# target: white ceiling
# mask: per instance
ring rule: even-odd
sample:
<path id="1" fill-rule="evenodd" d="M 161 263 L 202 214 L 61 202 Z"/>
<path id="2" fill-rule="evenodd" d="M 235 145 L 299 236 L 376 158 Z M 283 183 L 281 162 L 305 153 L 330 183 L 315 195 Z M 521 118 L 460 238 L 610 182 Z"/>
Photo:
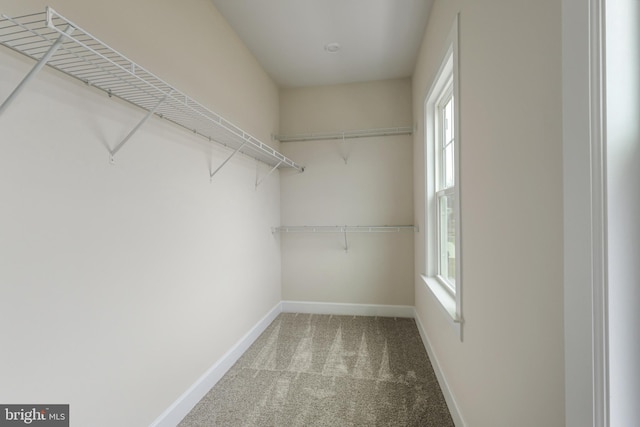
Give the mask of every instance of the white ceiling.
<path id="1" fill-rule="evenodd" d="M 368 81 L 406 77 L 412 75 L 417 54 L 423 35 L 432 0 L 211 0 L 278 85 L 285 87 L 311 86 Z M 336 42 L 342 46 L 336 54 L 325 51 L 325 44 Z"/>

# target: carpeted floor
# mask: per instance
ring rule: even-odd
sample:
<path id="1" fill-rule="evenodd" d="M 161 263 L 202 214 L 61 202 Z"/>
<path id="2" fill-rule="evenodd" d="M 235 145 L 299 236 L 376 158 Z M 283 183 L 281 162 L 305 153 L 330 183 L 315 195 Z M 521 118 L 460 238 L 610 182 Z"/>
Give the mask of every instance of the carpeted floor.
<path id="1" fill-rule="evenodd" d="M 319 426 L 335 427 L 346 426 L 430 426 L 445 427 L 454 425 L 413 319 L 396 318 L 318 315 L 282 313 L 274 321 L 210 392 L 204 397 L 178 426 L 183 427 L 222 426 L 226 427 L 245 426 L 265 427 L 270 426 L 304 427 Z"/>

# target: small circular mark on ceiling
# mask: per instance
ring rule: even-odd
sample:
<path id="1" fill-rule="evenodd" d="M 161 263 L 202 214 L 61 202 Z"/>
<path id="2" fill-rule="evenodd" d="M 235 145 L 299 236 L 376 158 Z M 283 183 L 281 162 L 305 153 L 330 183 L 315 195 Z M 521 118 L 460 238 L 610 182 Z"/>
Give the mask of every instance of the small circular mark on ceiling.
<path id="1" fill-rule="evenodd" d="M 335 42 L 332 42 L 325 45 L 324 48 L 328 53 L 334 53 L 338 52 L 341 48 L 341 46 L 339 43 Z"/>

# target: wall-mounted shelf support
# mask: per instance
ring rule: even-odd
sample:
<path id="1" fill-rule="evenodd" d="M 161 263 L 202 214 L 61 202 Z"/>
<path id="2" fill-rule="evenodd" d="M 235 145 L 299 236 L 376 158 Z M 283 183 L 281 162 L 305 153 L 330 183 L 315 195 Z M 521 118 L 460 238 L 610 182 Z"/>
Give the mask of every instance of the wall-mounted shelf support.
<path id="1" fill-rule="evenodd" d="M 114 149 L 110 151 L 110 161 L 113 165 L 115 162 L 115 158 L 114 158 L 116 154 L 128 141 L 140 128 L 150 117 L 154 115 L 156 111 L 166 100 L 168 95 L 163 96 L 154 108 L 149 111 L 145 116 L 129 133 Z"/>
<path id="2" fill-rule="evenodd" d="M 344 230 L 343 229 L 344 243 L 344 249 L 345 253 L 348 253 L 348 244 L 347 235 L 346 226 Z"/>
<path id="3" fill-rule="evenodd" d="M 347 151 L 347 143 L 344 131 L 342 134 L 341 152 L 345 165 L 349 164 L 348 163 L 350 152 Z"/>
<path id="4" fill-rule="evenodd" d="M 227 162 L 231 160 L 241 149 L 245 146 L 246 142 L 242 144 L 231 153 L 216 169 L 216 170 L 210 173 L 210 180 L 212 180 L 214 176 L 215 175 L 225 166 Z"/>
<path id="5" fill-rule="evenodd" d="M 146 116 L 110 154 L 111 159 L 138 129 L 154 114 L 206 139 L 216 142 L 238 152 L 278 168 L 292 168 L 302 172 L 304 168 L 214 112 L 208 109 L 96 38 L 52 9 L 48 6 L 44 12 L 10 18 L 3 14 L 0 18 L 0 44 L 37 61 L 36 65 L 0 106 L 0 113 L 6 109 L 11 102 L 40 69 L 47 65 L 87 84 L 149 112 Z"/>
<path id="6" fill-rule="evenodd" d="M 405 231 L 414 232 L 418 232 L 418 227 L 413 225 L 400 225 L 366 226 L 350 226 L 347 225 L 343 226 L 281 226 L 272 228 L 272 233 L 339 233 L 343 235 L 344 242 L 343 247 L 345 253 L 348 253 L 349 247 L 348 238 L 347 234 L 353 232 L 362 233 L 401 232 Z"/>
<path id="7" fill-rule="evenodd" d="M 276 164 L 263 178 L 256 180 L 255 187 L 257 189 L 259 185 L 273 173 L 280 165 L 280 163 Z"/>
<path id="8" fill-rule="evenodd" d="M 4 111 L 13 101 L 24 88 L 32 79 L 47 63 L 62 45 L 66 36 L 71 34 L 75 29 L 69 24 L 66 29 L 56 40 L 50 47 L 46 53 L 40 59 L 12 92 L 0 106 L 0 116 Z M 2 18 L 6 18 L 4 14 Z"/>

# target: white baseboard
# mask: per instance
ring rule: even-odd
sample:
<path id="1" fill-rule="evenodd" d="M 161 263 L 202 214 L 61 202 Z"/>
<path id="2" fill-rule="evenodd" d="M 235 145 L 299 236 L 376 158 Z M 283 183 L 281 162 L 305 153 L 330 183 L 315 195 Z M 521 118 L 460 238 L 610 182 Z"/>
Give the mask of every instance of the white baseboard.
<path id="1" fill-rule="evenodd" d="M 313 302 L 291 301 L 282 301 L 282 312 L 300 313 L 321 314 L 346 315 L 367 316 L 394 317 L 414 318 L 415 313 L 413 306 L 389 305 L 361 304 L 337 303 Z"/>
<path id="2" fill-rule="evenodd" d="M 416 313 L 414 308 L 414 318 L 420 335 L 431 362 L 442 392 L 453 420 L 456 427 L 464 427 L 466 426 L 460 410 L 455 398 L 441 369 L 440 364 L 435 354 L 417 313 Z"/>
<path id="3" fill-rule="evenodd" d="M 289 301 L 281 301 L 268 313 L 228 351 L 217 361 L 186 391 L 152 423 L 150 427 L 175 427 L 225 374 L 250 346 L 281 312 L 344 315 L 414 318 L 424 345 L 431 361 L 439 383 L 456 427 L 466 427 L 454 397 L 442 373 L 439 363 L 413 306 L 362 304 L 336 303 Z"/>
<path id="4" fill-rule="evenodd" d="M 217 361 L 186 391 L 152 423 L 150 427 L 175 427 L 225 374 L 248 348 L 273 321 L 281 311 L 281 303 L 279 303 L 268 313 L 228 351 Z"/>

